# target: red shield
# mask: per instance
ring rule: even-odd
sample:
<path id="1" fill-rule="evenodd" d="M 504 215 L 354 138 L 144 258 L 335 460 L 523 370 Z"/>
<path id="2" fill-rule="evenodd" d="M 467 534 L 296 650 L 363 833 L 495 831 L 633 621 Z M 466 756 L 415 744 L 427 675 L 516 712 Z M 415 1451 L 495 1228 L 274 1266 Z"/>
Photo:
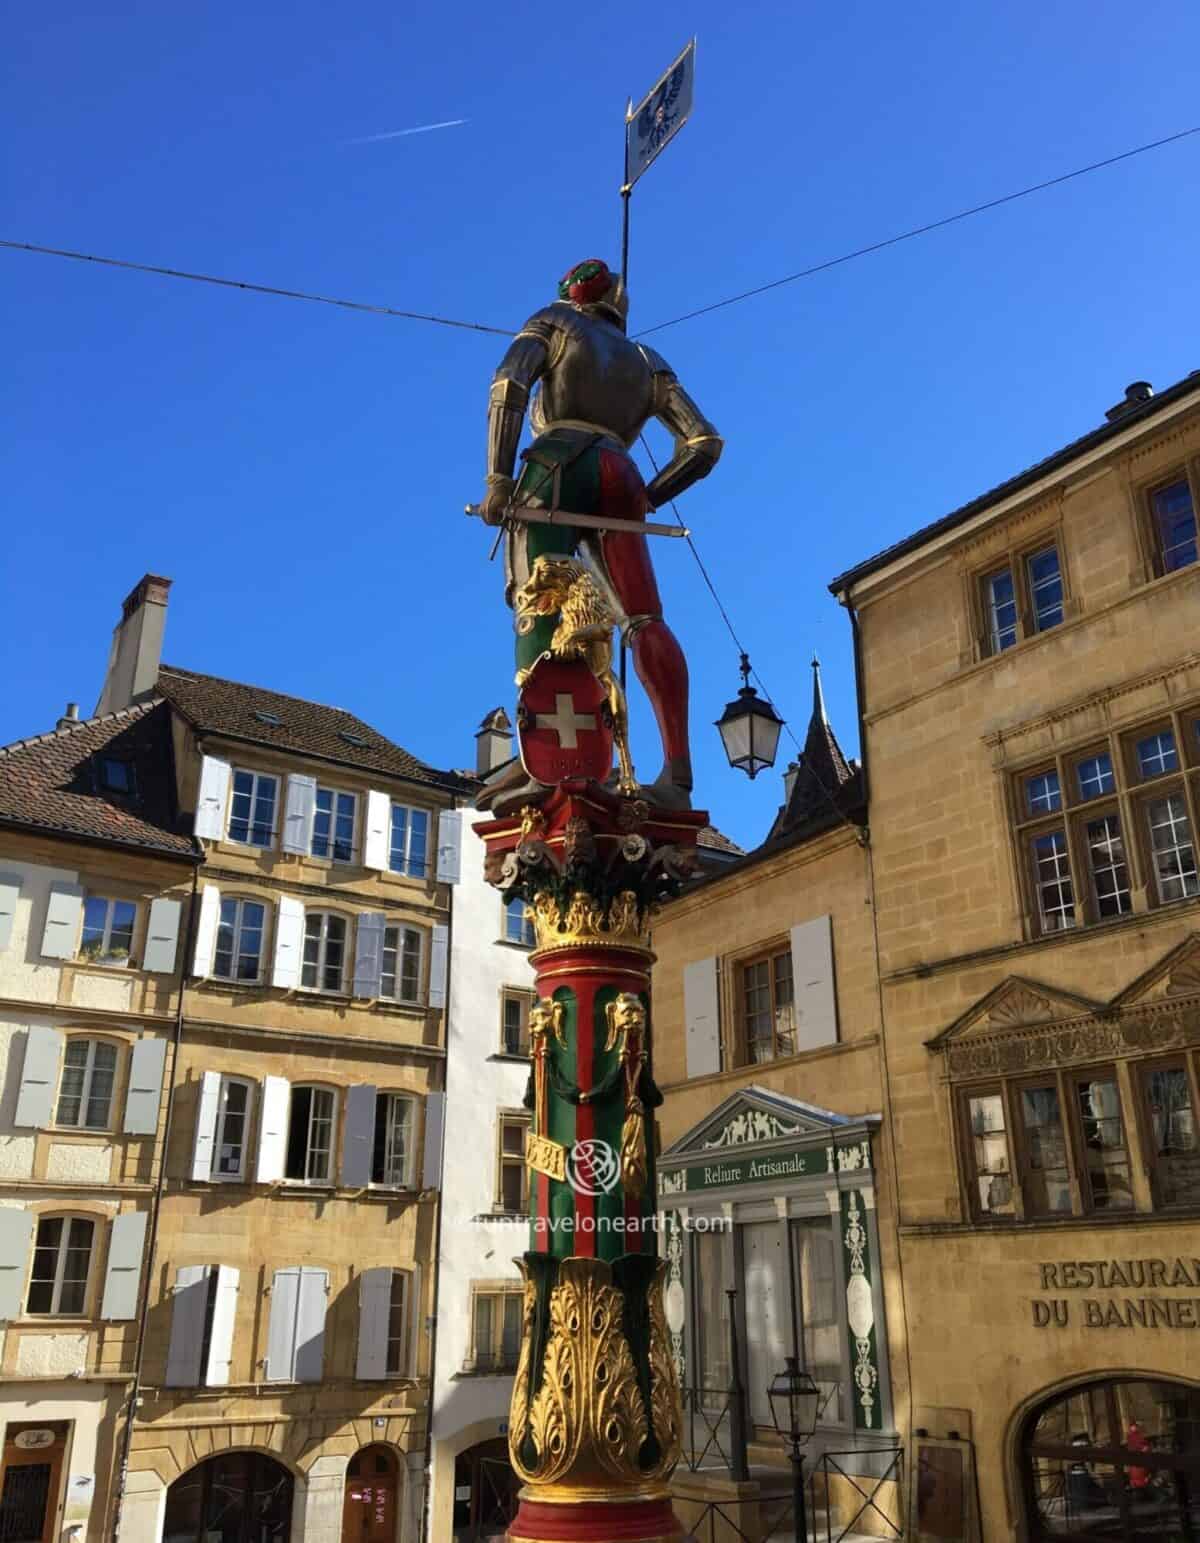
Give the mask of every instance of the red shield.
<path id="1" fill-rule="evenodd" d="M 588 778 L 602 783 L 612 770 L 613 738 L 606 709 L 606 695 L 599 681 L 581 660 L 539 659 L 521 691 L 518 708 L 518 738 L 523 766 L 533 779 L 551 786 L 566 778 Z"/>

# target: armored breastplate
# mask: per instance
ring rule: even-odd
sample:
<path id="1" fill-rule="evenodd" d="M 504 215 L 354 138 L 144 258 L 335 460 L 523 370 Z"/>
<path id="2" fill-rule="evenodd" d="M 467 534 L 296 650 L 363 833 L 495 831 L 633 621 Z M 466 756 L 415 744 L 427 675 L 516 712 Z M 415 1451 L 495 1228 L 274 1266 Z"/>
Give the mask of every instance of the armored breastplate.
<path id="1" fill-rule="evenodd" d="M 653 377 L 643 353 L 612 323 L 558 303 L 543 313 L 552 317 L 563 344 L 541 381 L 541 416 L 547 420 L 575 419 L 603 427 L 630 445 L 651 414 L 653 406 Z"/>

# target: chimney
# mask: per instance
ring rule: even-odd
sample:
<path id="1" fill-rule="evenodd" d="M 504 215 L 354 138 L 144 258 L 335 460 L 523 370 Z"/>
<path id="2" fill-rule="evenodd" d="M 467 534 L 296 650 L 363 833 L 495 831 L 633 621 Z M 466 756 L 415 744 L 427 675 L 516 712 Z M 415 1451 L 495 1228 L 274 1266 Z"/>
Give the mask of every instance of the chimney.
<path id="1" fill-rule="evenodd" d="M 63 716 L 59 718 L 56 724 L 56 730 L 60 731 L 73 726 L 78 723 L 79 719 L 78 703 L 68 702 Z"/>
<path id="2" fill-rule="evenodd" d="M 1154 393 L 1152 385 L 1145 381 L 1136 381 L 1126 387 L 1124 400 L 1106 411 L 1106 419 L 1110 422 L 1119 420 L 1153 398 Z"/>
<path id="3" fill-rule="evenodd" d="M 114 631 L 105 681 L 96 710 L 97 715 L 119 711 L 149 696 L 153 691 L 160 666 L 170 579 L 147 573 L 123 602 L 121 619 Z"/>
<path id="4" fill-rule="evenodd" d="M 800 764 L 799 760 L 792 760 L 786 769 L 783 776 L 784 792 L 784 801 L 785 807 L 790 801 L 800 769 Z"/>
<path id="5" fill-rule="evenodd" d="M 514 754 L 510 720 L 502 705 L 490 712 L 482 722 L 477 734 L 476 774 L 484 779 L 499 767 L 512 759 Z"/>

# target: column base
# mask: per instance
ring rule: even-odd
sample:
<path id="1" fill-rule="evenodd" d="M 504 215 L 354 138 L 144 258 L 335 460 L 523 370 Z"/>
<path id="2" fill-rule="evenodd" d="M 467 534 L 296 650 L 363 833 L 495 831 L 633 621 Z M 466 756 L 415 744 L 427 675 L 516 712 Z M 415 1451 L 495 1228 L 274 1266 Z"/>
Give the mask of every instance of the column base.
<path id="1" fill-rule="evenodd" d="M 508 1543 L 689 1543 L 675 1515 L 669 1498 L 624 1502 L 617 1498 L 605 1501 L 583 1500 L 569 1504 L 522 1499 L 516 1516 L 510 1524 L 507 1536 Z"/>

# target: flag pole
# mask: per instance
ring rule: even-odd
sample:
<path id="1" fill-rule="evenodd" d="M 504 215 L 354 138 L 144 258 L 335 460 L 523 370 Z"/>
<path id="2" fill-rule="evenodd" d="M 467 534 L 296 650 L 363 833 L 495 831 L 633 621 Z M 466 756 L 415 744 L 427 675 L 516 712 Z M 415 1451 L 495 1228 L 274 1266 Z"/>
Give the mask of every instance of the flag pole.
<path id="1" fill-rule="evenodd" d="M 633 101 L 629 96 L 626 109 L 623 161 L 624 175 L 620 191 L 623 209 L 621 255 L 621 279 L 628 301 L 628 282 L 631 196 L 632 188 L 629 178 L 629 124 L 633 115 Z M 619 654 L 619 679 L 622 692 L 627 689 L 627 644 L 622 630 Z"/>

